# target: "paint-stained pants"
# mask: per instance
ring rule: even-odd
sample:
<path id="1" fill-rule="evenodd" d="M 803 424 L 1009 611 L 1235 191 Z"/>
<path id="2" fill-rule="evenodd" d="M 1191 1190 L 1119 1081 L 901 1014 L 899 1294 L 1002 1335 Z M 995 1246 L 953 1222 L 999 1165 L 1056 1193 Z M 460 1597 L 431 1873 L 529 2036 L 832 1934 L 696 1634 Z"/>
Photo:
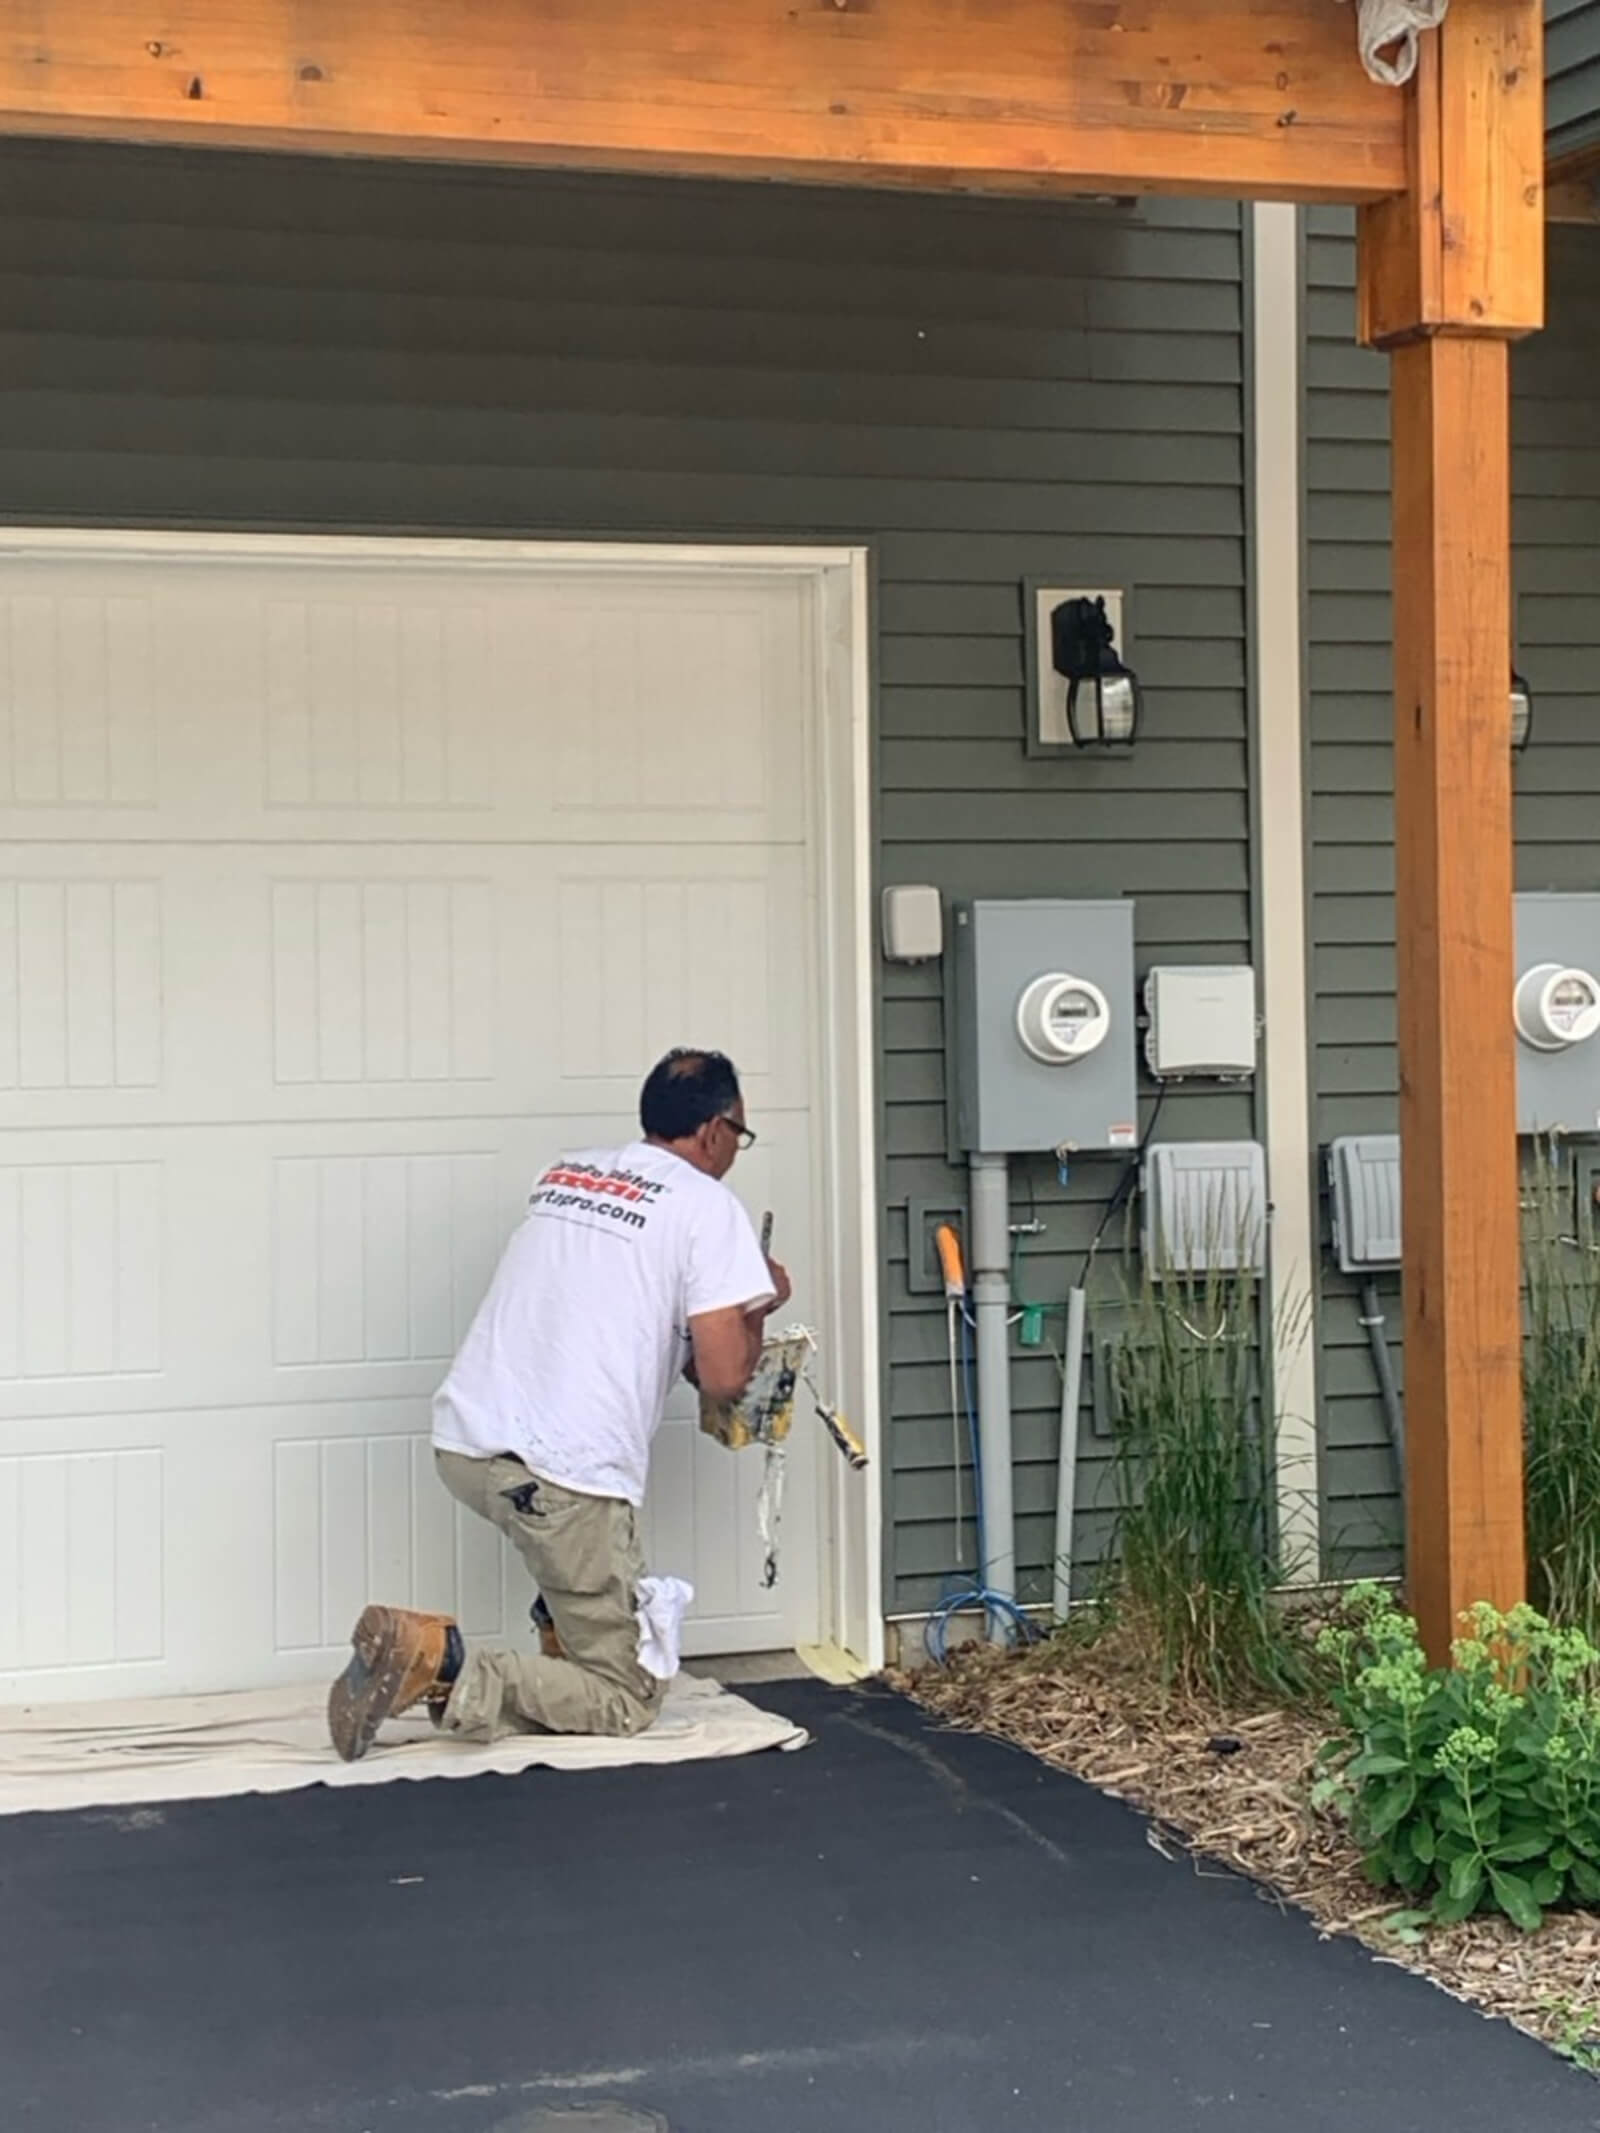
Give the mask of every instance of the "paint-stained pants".
<path id="1" fill-rule="evenodd" d="M 476 1459 L 440 1449 L 435 1455 L 439 1475 L 452 1495 L 511 1539 L 544 1599 L 566 1657 L 494 1648 L 469 1651 L 443 1717 L 445 1730 L 487 1738 L 508 1729 L 629 1736 L 642 1731 L 658 1713 L 665 1687 L 640 1666 L 635 1594 L 644 1570 L 635 1511 L 624 1501 L 580 1495 L 534 1475 L 515 1457 Z"/>

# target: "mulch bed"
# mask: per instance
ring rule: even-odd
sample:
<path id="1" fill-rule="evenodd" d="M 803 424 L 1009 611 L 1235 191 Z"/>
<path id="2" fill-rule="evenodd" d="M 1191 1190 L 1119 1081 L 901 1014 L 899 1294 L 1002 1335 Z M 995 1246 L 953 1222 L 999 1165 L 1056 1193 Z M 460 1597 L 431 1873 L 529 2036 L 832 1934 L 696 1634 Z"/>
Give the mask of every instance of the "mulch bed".
<path id="1" fill-rule="evenodd" d="M 946 1666 L 897 1675 L 894 1683 L 955 1729 L 1003 1737 L 1149 1815 L 1149 1841 L 1159 1849 L 1221 1863 L 1252 1879 L 1267 1897 L 1307 1911 L 1325 1934 L 1352 1934 L 1384 1959 L 1420 1972 L 1460 1999 L 1510 2021 L 1600 2073 L 1600 1916 L 1582 1911 L 1550 1917 L 1536 1935 L 1525 1935 L 1503 1918 L 1479 1918 L 1403 1940 L 1382 1923 L 1407 1905 L 1401 1893 L 1374 1890 L 1341 1821 L 1309 1804 L 1313 1763 L 1330 1727 L 1314 1711 L 1243 1708 L 1163 1695 L 1146 1664 L 1113 1631 L 1091 1643 L 1059 1642 L 1016 1654 L 977 1644 L 957 1649 Z"/>

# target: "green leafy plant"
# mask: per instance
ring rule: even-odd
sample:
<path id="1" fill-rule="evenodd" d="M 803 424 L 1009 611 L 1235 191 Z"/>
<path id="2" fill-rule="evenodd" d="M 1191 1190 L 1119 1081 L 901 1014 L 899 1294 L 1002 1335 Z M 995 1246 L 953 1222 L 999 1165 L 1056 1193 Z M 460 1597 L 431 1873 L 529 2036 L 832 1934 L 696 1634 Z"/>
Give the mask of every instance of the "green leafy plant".
<path id="1" fill-rule="evenodd" d="M 1109 1358 L 1119 1515 L 1112 1578 L 1117 1615 L 1145 1637 L 1164 1682 L 1180 1692 L 1226 1698 L 1299 1695 L 1307 1685 L 1309 1648 L 1273 1597 L 1282 1581 L 1273 1540 L 1275 1510 L 1271 1450 L 1261 1428 L 1256 1284 L 1250 1274 L 1213 1268 L 1203 1273 L 1169 1272 L 1158 1284 L 1147 1269 L 1138 1291 L 1127 1300 L 1123 1328 Z"/>
<path id="2" fill-rule="evenodd" d="M 1551 2018 L 1553 2030 L 1548 2039 L 1555 2051 L 1586 2073 L 1600 2076 L 1600 2010 L 1578 2000 L 1569 1994 L 1548 1996 L 1542 2003 L 1543 2012 Z"/>
<path id="3" fill-rule="evenodd" d="M 1571 1174 L 1554 1144 L 1546 1141 L 1536 1150 L 1523 1251 L 1527 1310 L 1524 1364 L 1526 1530 L 1532 1597 L 1553 1620 L 1600 1640 L 1600 1257 L 1590 1240 L 1572 1234 Z"/>
<path id="4" fill-rule="evenodd" d="M 1483 1604 L 1470 1614 L 1471 1634 L 1455 1645 L 1453 1668 L 1429 1669 L 1414 1623 L 1384 1588 L 1363 1583 L 1348 1594 L 1341 1619 L 1322 1631 L 1318 1648 L 1337 1670 L 1332 1696 L 1346 1731 L 1326 1747 L 1314 1801 L 1345 1813 L 1374 1885 L 1402 1890 L 1416 1908 L 1402 1915 L 1409 1923 L 1425 1911 L 1434 1923 L 1456 1922 L 1480 1911 L 1501 1911 L 1527 1932 L 1537 1929 L 1547 1908 L 1600 1901 L 1600 1701 L 1592 1687 L 1600 1655 L 1581 1630 L 1557 1628 L 1529 1606 L 1503 1614 Z"/>

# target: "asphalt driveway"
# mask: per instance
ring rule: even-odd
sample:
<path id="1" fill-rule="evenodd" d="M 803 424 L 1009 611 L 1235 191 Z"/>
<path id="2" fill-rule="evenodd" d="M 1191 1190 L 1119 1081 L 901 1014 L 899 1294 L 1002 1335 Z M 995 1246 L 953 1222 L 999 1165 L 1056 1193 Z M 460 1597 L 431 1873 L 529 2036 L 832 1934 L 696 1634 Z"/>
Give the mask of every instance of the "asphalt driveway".
<path id="1" fill-rule="evenodd" d="M 814 1730 L 808 1751 L 708 1765 L 394 1785 L 0 1821 L 0 2124 L 68 2133 L 524 2133 L 556 2122 L 602 2127 L 610 2104 L 690 2133 L 995 2133 L 1006 2127 L 1064 2133 L 1572 2133 L 1600 2128 L 1600 2084 L 1350 1943 L 1326 1941 L 1235 1879 L 1162 1858 L 1131 1811 L 1001 1745 L 942 1733 L 899 1699 L 799 1682 L 750 1691 Z"/>

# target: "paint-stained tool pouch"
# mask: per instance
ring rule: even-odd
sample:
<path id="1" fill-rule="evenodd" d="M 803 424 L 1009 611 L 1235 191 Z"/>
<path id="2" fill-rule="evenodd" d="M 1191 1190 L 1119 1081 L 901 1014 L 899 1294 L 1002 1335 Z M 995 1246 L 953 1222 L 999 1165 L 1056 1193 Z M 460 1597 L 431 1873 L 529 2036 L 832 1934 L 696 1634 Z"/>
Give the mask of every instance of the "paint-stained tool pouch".
<path id="1" fill-rule="evenodd" d="M 714 1402 L 701 1395 L 700 1429 L 733 1451 L 758 1443 L 765 1447 L 765 1469 L 757 1507 L 758 1527 L 765 1551 L 764 1584 L 770 1588 L 777 1579 L 778 1539 L 788 1438 L 792 1427 L 796 1389 L 803 1379 L 822 1424 L 853 1470 L 867 1466 L 866 1452 L 838 1408 L 823 1399 L 809 1366 L 818 1344 L 809 1328 L 798 1324 L 765 1338 L 753 1376 L 742 1397 L 734 1402 Z M 763 1257 L 770 1255 L 773 1217 L 768 1212 L 760 1230 Z"/>
<path id="2" fill-rule="evenodd" d="M 766 1467 L 757 1509 L 759 1531 L 766 1550 L 764 1581 L 770 1587 L 777 1577 L 777 1533 L 781 1509 L 786 1455 L 798 1387 L 803 1382 L 823 1426 L 852 1469 L 859 1471 L 868 1464 L 866 1451 L 837 1407 L 823 1398 L 809 1364 L 816 1351 L 815 1335 L 801 1325 L 766 1338 L 752 1381 L 740 1401 L 717 1404 L 701 1397 L 700 1429 L 733 1451 L 758 1443 L 765 1447 Z"/>
<path id="3" fill-rule="evenodd" d="M 700 1428 L 730 1450 L 739 1450 L 756 1443 L 772 1446 L 786 1441 L 792 1426 L 796 1391 L 810 1346 L 810 1336 L 803 1328 L 766 1338 L 750 1384 L 737 1402 L 714 1402 L 701 1395 Z"/>
<path id="4" fill-rule="evenodd" d="M 764 1447 L 765 1469 L 757 1505 L 758 1530 L 765 1551 L 763 1581 L 769 1590 L 778 1576 L 778 1544 L 788 1440 L 792 1426 L 796 1389 L 812 1342 L 808 1330 L 800 1328 L 766 1338 L 749 1386 L 737 1402 L 714 1402 L 701 1395 L 700 1428 L 732 1451 L 758 1444 Z"/>

